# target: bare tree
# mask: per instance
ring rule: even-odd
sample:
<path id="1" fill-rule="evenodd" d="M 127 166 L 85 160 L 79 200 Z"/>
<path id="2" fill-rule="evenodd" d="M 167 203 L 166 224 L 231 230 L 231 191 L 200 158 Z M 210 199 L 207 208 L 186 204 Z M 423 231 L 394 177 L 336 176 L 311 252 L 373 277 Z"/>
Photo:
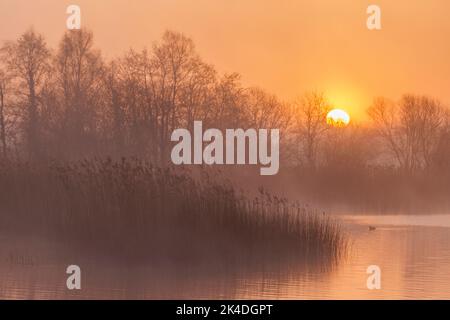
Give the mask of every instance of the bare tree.
<path id="1" fill-rule="evenodd" d="M 100 53 L 93 48 L 93 33 L 82 28 L 81 30 L 75 30 L 67 31 L 61 40 L 57 54 L 55 58 L 56 72 L 56 80 L 62 107 L 63 105 L 63 113 L 61 125 L 61 140 L 62 145 L 70 145 L 70 150 L 73 154 L 77 154 L 82 151 L 94 150 L 96 146 L 95 141 L 97 112 L 100 104 L 103 97 L 100 93 L 104 90 L 103 76 L 104 68 Z"/>
<path id="2" fill-rule="evenodd" d="M 439 173 L 446 172 L 450 172 L 450 118 L 447 110 L 445 118 L 445 123 L 440 134 L 436 148 L 432 158 L 431 167 Z"/>
<path id="3" fill-rule="evenodd" d="M 6 110 L 6 96 L 7 86 L 9 82 L 9 79 L 6 74 L 3 70 L 0 70 L 0 139 L 2 155 L 5 158 L 7 155 L 6 129 L 5 108 Z"/>
<path id="4" fill-rule="evenodd" d="M 377 98 L 368 110 L 368 114 L 374 123 L 374 127 L 378 134 L 387 144 L 398 164 L 405 172 L 412 172 L 418 169 L 429 167 L 432 161 L 433 155 L 438 145 L 440 136 L 446 120 L 446 113 L 444 109 L 437 100 L 424 96 L 411 95 L 409 94 L 402 97 L 398 104 L 393 103 L 386 99 L 382 98 Z"/>
<path id="5" fill-rule="evenodd" d="M 374 99 L 372 104 L 367 111 L 369 116 L 373 122 L 374 128 L 380 138 L 381 137 L 386 143 L 388 148 L 393 155 L 398 164 L 402 167 L 405 167 L 405 162 L 401 139 L 400 138 L 400 130 L 398 124 L 398 112 L 397 105 L 393 102 L 383 97 L 379 97 Z"/>
<path id="6" fill-rule="evenodd" d="M 155 152 L 150 152 L 150 150 L 157 150 L 156 137 L 156 112 L 153 101 L 153 96 L 150 79 L 152 75 L 149 54 L 147 49 L 140 53 L 131 50 L 113 64 L 116 71 L 108 70 L 108 86 L 117 89 L 110 90 L 111 108 L 113 112 L 112 123 L 118 125 L 117 121 L 123 121 L 121 128 L 123 141 L 128 151 L 136 155 L 145 155 L 150 157 L 152 161 L 156 161 L 158 157 Z M 115 91 L 116 99 L 113 103 L 113 91 Z"/>
<path id="7" fill-rule="evenodd" d="M 433 157 L 439 144 L 439 140 L 446 128 L 448 113 L 438 100 L 424 96 L 418 98 L 420 106 L 420 125 L 419 129 L 420 133 L 419 138 L 419 152 L 422 156 L 423 166 L 428 169 L 433 161 Z"/>
<path id="8" fill-rule="evenodd" d="M 213 110 L 214 94 L 214 90 L 217 80 L 216 72 L 213 67 L 205 63 L 200 58 L 196 58 L 192 59 L 189 72 L 186 76 L 185 83 L 181 88 L 179 97 L 182 114 L 182 122 L 184 126 L 190 126 L 196 120 L 201 120 L 207 123 L 211 120 Z"/>
<path id="9" fill-rule="evenodd" d="M 323 93 L 314 92 L 310 92 L 299 98 L 295 105 L 295 131 L 298 135 L 302 150 L 302 155 L 305 159 L 308 166 L 314 168 L 317 163 L 317 157 L 318 147 L 323 135 L 327 129 L 326 116 L 330 109 L 330 105 Z"/>
<path id="10" fill-rule="evenodd" d="M 214 101 L 213 106 L 210 112 L 213 125 L 218 128 L 226 128 L 237 127 L 245 120 L 245 116 L 242 112 L 242 103 L 245 99 L 246 91 L 242 86 L 240 82 L 240 75 L 236 73 L 223 75 L 218 81 L 214 89 Z"/>
<path id="11" fill-rule="evenodd" d="M 180 95 L 182 91 L 190 82 L 190 77 L 194 71 L 199 59 L 194 46 L 193 41 L 182 34 L 170 31 L 166 31 L 163 36 L 161 42 L 153 46 L 153 54 L 151 60 L 150 75 L 149 79 L 150 83 L 150 88 L 153 98 L 153 108 L 155 108 L 154 120 L 157 122 L 157 137 L 160 157 L 160 162 L 163 163 L 167 160 L 167 149 L 169 145 L 170 138 L 170 134 L 180 123 L 180 118 L 182 110 L 182 105 L 180 102 Z"/>
<path id="12" fill-rule="evenodd" d="M 15 42 L 8 42 L 2 47 L 1 52 L 8 71 L 19 82 L 16 88 L 20 88 L 20 94 L 26 97 L 26 109 L 23 118 L 25 138 L 28 151 L 31 157 L 37 157 L 40 150 L 39 129 L 39 103 L 41 90 L 44 85 L 49 67 L 50 52 L 43 37 L 31 29 L 26 32 Z"/>
<path id="13" fill-rule="evenodd" d="M 110 125 L 104 124 L 110 133 L 111 138 L 115 154 L 122 152 L 125 153 L 125 132 L 124 128 L 125 124 L 125 113 L 123 107 L 121 91 L 123 91 L 118 73 L 118 65 L 121 61 L 112 61 L 106 69 L 103 81 L 104 80 L 105 93 L 107 101 L 105 101 L 106 105 L 105 109 L 101 110 L 103 122 L 107 123 Z"/>
<path id="14" fill-rule="evenodd" d="M 251 88 L 247 90 L 246 100 L 243 105 L 244 111 L 248 119 L 248 126 L 256 128 L 270 128 L 279 129 L 283 131 L 287 129 L 291 121 L 292 112 L 291 111 L 291 106 L 287 103 L 281 101 L 274 95 L 270 94 L 259 88 Z"/>

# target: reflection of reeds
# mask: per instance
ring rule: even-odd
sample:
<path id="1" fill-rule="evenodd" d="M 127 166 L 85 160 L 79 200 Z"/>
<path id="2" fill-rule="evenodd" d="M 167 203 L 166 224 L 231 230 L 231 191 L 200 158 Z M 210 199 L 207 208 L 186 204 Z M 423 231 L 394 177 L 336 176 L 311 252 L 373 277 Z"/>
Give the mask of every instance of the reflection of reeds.
<path id="1" fill-rule="evenodd" d="M 255 264 L 262 259 L 281 260 L 313 257 L 329 259 L 339 257 L 347 245 L 337 221 L 295 203 L 272 196 L 262 189 L 259 196 L 250 200 L 236 193 L 231 185 L 221 183 L 205 174 L 200 178 L 192 178 L 187 172 L 158 168 L 138 160 L 123 160 L 118 162 L 109 160 L 87 160 L 75 163 L 44 165 L 17 163 L 4 163 L 0 165 L 0 222 L 3 229 L 16 232 L 31 232 L 40 234 L 84 250 L 94 250 L 108 256 L 128 259 L 147 259 L 155 263 L 161 262 L 182 265 L 191 262 L 204 262 L 210 264 L 235 263 L 239 261 Z"/>

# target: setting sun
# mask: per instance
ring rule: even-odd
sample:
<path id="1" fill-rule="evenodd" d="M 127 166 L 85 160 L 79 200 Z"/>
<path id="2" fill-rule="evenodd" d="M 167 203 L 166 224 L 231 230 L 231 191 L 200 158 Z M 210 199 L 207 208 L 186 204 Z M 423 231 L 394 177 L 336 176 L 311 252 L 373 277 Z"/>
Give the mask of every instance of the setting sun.
<path id="1" fill-rule="evenodd" d="M 326 118 L 327 120 L 327 124 L 335 126 L 346 126 L 350 123 L 350 118 L 349 114 L 345 111 L 340 109 L 333 109 L 328 113 Z"/>
<path id="2" fill-rule="evenodd" d="M 305 301 L 450 300 L 450 40 L 450 0 L 343 1 L 217 0 L 0 0 L 0 302 L 4 300 L 149 300 L 151 312 L 182 318 L 205 318 L 242 316 L 273 317 L 295 310 L 305 315 Z M 126 313 L 141 311 L 134 308 L 123 309 Z M 310 310 L 318 312 L 314 301 Z"/>

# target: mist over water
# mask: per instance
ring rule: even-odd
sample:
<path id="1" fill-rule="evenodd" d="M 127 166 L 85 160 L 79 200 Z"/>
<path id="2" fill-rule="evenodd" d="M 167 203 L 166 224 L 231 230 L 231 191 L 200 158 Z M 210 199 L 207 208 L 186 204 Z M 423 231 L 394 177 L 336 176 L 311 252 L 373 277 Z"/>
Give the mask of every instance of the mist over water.
<path id="1" fill-rule="evenodd" d="M 353 242 L 346 258 L 334 263 L 321 263 L 281 267 L 269 259 L 265 261 L 259 272 L 237 268 L 233 269 L 210 268 L 207 272 L 187 267 L 174 273 L 167 269 L 159 269 L 149 264 L 133 267 L 116 263 L 112 264 L 94 259 L 84 259 L 81 264 L 85 277 L 83 290 L 79 292 L 68 292 L 65 287 L 64 264 L 73 260 L 74 254 L 55 256 L 57 245 L 36 241 L 32 247 L 27 243 L 21 246 L 20 242 L 10 243 L 2 241 L 0 297 L 10 299 L 47 299 L 56 298 L 71 299 L 106 298 L 121 299 L 299 299 L 450 299 L 450 215 L 424 216 L 397 215 L 392 217 L 355 215 L 343 216 L 346 231 L 351 235 Z M 381 280 L 382 290 L 368 290 L 366 286 L 366 268 L 373 264 L 379 265 L 382 271 Z M 369 231 L 368 225 L 377 225 L 376 231 Z M 429 220 L 433 221 L 440 226 L 430 225 Z"/>

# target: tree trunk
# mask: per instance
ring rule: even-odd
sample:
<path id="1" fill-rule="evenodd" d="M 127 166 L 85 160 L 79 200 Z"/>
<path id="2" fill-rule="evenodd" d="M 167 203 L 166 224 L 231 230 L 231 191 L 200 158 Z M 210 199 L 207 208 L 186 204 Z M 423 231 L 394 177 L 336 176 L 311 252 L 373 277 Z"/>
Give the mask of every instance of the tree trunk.
<path id="1" fill-rule="evenodd" d="M 2 84 L 0 84 L 0 138 L 2 154 L 2 157 L 6 158 L 7 154 L 6 135 L 5 121 L 4 114 L 5 105 L 4 102 L 4 88 Z"/>

